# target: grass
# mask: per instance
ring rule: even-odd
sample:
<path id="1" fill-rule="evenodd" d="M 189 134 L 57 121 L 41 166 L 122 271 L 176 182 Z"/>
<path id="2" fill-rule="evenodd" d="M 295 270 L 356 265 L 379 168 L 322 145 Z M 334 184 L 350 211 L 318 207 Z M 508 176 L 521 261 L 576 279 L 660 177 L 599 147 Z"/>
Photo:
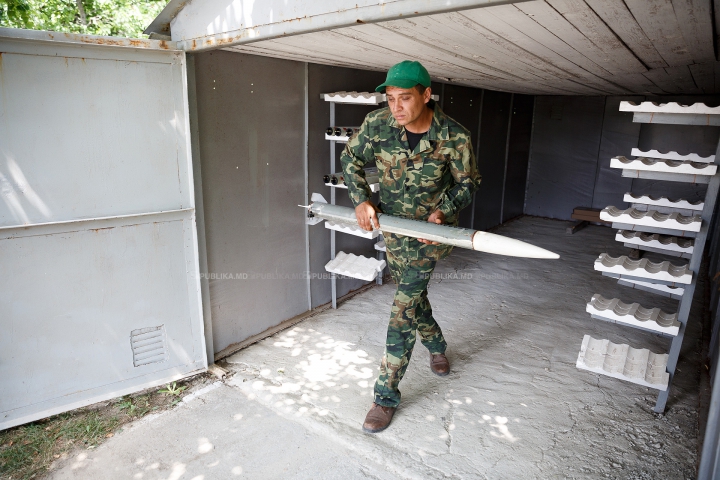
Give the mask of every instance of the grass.
<path id="1" fill-rule="evenodd" d="M 185 380 L 179 384 L 174 382 L 163 387 L 158 388 L 58 415 L 39 421 L 5 430 L 0 432 L 0 479 L 16 480 L 38 478 L 48 471 L 51 464 L 58 459 L 68 457 L 78 450 L 94 448 L 118 432 L 122 426 L 157 410 L 169 408 L 182 401 L 181 395 L 190 385 L 214 380 L 209 375 L 203 374 Z"/>
<path id="2" fill-rule="evenodd" d="M 0 433 L 0 475 L 6 478 L 19 479 L 34 478 L 46 471 L 48 466 L 56 459 L 69 452 L 78 448 L 94 447 L 113 434 L 122 421 L 119 417 L 102 413 L 98 411 L 67 413 L 52 417 L 42 422 L 37 422 L 11 429 Z"/>

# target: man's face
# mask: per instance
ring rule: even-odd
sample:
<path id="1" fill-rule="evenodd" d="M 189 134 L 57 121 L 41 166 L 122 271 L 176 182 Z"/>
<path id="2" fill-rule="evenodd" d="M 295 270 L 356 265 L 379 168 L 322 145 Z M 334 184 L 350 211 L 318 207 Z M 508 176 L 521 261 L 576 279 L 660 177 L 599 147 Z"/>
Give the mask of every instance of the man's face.
<path id="1" fill-rule="evenodd" d="M 403 88 L 388 86 L 386 89 L 386 95 L 389 107 L 393 116 L 399 125 L 405 126 L 417 120 L 421 115 L 426 107 L 427 102 L 430 100 L 431 92 L 428 87 L 422 95 L 416 88 L 403 89 Z"/>

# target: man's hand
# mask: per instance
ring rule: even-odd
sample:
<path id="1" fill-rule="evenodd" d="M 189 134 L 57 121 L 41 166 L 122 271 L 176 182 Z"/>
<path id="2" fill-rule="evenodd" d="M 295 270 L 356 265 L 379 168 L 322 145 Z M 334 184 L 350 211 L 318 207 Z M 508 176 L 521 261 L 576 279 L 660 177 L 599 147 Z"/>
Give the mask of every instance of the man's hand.
<path id="1" fill-rule="evenodd" d="M 443 212 L 439 210 L 434 210 L 428 218 L 428 222 L 432 223 L 441 224 L 445 223 L 445 216 Z M 418 242 L 419 241 L 426 244 L 433 245 L 438 245 L 441 243 L 418 238 Z"/>
<path id="2" fill-rule="evenodd" d="M 379 210 L 373 203 L 368 200 L 358 205 L 355 209 L 356 216 L 359 226 L 366 231 L 372 231 L 374 226 L 379 228 L 379 222 L 376 214 Z"/>

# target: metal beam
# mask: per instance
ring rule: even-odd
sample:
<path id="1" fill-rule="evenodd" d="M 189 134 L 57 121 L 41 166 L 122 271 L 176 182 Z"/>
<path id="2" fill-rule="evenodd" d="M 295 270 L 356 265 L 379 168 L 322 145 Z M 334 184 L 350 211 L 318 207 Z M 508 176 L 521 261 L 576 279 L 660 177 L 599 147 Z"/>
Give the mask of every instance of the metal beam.
<path id="1" fill-rule="evenodd" d="M 331 286 L 332 308 L 337 310 L 337 277 L 335 273 L 331 273 Z M 336 141 L 332 140 L 330 142 L 330 172 L 336 172 Z M 336 231 L 331 229 L 330 231 L 331 247 L 330 258 L 331 260 L 335 259 L 336 253 Z M 334 126 L 336 122 L 335 107 L 335 102 L 329 102 L 330 116 L 330 120 L 329 125 Z M 331 187 L 331 204 L 336 204 L 336 189 Z"/>
<path id="2" fill-rule="evenodd" d="M 716 372 L 712 381 L 713 383 L 710 405 L 708 411 L 708 418 L 702 450 L 701 459 L 697 478 L 700 480 L 708 480 L 716 478 L 720 469 L 718 462 L 718 444 L 720 440 L 720 376 Z M 720 322 L 720 313 L 716 312 L 714 323 L 717 326 Z"/>
<path id="3" fill-rule="evenodd" d="M 700 184 L 708 184 L 712 177 L 705 175 L 696 175 L 681 173 L 658 172 L 627 169 L 622 169 L 622 177 L 632 178 L 636 178 L 653 180 L 670 181 Z"/>
<path id="4" fill-rule="evenodd" d="M 205 222 L 204 200 L 202 186 L 200 146 L 200 139 L 198 119 L 197 96 L 195 70 L 195 56 L 187 55 L 188 103 L 191 144 L 192 166 L 194 185 L 196 224 L 198 244 L 198 251 L 199 269 L 201 273 L 209 272 L 207 256 L 207 248 Z M 212 313 L 209 284 L 209 278 L 201 276 L 200 281 L 201 300 L 202 306 L 206 353 L 208 365 L 214 364 L 214 354 L 215 356 L 212 329 Z"/>
<path id="5" fill-rule="evenodd" d="M 372 23 L 506 4 L 521 2 L 511 0 L 384 0 L 369 2 L 359 2 L 355 0 L 337 0 L 333 2 L 312 3 L 300 0 L 291 1 L 269 0 L 267 5 L 259 6 L 247 11 L 243 7 L 247 2 L 236 0 L 229 5 L 225 2 L 221 5 L 214 2 L 190 2 L 179 7 L 178 2 L 167 6 L 176 12 L 170 23 L 173 40 L 178 42 L 178 47 L 187 51 L 200 51 L 251 43 L 270 39 Z M 206 20 L 202 20 L 201 9 L 217 10 Z M 227 25 L 227 31 L 210 33 L 218 23 Z M 163 11 L 158 18 L 168 16 L 173 13 Z M 317 5 L 323 5 L 314 15 L 311 10 L 318 10 Z"/>
<path id="6" fill-rule="evenodd" d="M 162 40 L 142 39 L 115 37 L 88 35 L 48 31 L 41 31 L 11 28 L 0 28 L 0 38 L 24 41 L 51 41 L 57 43 L 103 46 L 122 47 L 131 49 L 150 50 L 177 50 L 175 42 Z"/>
<path id="7" fill-rule="evenodd" d="M 666 113 L 658 113 L 636 112 L 633 116 L 633 122 L 640 123 L 671 124 L 707 126 L 720 126 L 720 115 L 698 114 Z"/>
<path id="8" fill-rule="evenodd" d="M 643 232 L 650 233 L 655 233 L 680 237 L 694 238 L 697 236 L 697 232 L 683 231 L 678 230 L 633 224 L 629 224 L 613 222 L 611 227 L 614 229 L 629 231 Z"/>
<path id="9" fill-rule="evenodd" d="M 514 103 L 514 93 L 512 93 L 510 99 L 509 114 L 507 128 L 504 158 L 503 180 L 502 187 L 500 213 L 500 218 L 499 220 L 500 224 L 504 223 L 504 204 L 506 188 L 507 174 L 509 151 L 512 123 Z"/>
<path id="10" fill-rule="evenodd" d="M 715 209 L 715 205 L 720 187 L 720 173 L 713 176 L 709 184 L 702 213 L 702 227 L 696 238 L 692 257 L 688 265 L 693 274 L 693 279 L 690 285 L 684 286 L 685 291 L 678 307 L 678 320 L 681 324 L 678 335 L 673 340 L 669 353 L 667 368 L 670 378 L 667 389 L 659 394 L 654 411 L 660 413 L 664 412 L 675 372 L 690 311 L 701 264 L 704 254 L 706 240 Z M 718 144 L 716 155 L 720 155 L 720 144 Z"/>
<path id="11" fill-rule="evenodd" d="M 304 121 L 303 130 L 304 146 L 303 151 L 304 199 L 305 203 L 310 201 L 309 184 L 309 66 L 307 62 L 304 63 Z M 304 238 L 305 242 L 306 268 L 307 275 L 306 284 L 308 304 L 308 311 L 312 310 L 312 302 L 310 266 L 310 252 L 309 225 L 305 224 Z"/>
<path id="12" fill-rule="evenodd" d="M 195 207 L 162 211 L 149 212 L 82 219 L 76 219 L 4 226 L 0 227 L 0 240 L 5 239 L 41 235 L 49 235 L 86 230 L 108 228 L 157 222 L 164 222 L 184 220 L 192 217 Z"/>

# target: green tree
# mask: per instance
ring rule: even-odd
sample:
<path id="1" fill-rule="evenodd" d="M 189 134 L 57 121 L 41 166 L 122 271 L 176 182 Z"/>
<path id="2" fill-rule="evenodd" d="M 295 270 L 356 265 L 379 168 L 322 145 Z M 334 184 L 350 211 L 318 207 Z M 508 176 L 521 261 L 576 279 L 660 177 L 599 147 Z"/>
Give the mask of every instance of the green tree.
<path id="1" fill-rule="evenodd" d="M 119 36 L 133 38 L 145 38 L 142 32 L 163 9 L 168 0 L 0 0 L 0 27 L 7 27 L 109 36 Z"/>

